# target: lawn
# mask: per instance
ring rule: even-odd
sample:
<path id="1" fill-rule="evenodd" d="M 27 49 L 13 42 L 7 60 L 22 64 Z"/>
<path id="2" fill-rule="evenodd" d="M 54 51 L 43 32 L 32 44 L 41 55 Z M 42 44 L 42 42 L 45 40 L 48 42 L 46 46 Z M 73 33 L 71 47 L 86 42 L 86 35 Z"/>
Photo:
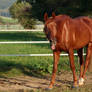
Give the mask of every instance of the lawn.
<path id="1" fill-rule="evenodd" d="M 0 44 L 0 49 L 1 47 L 0 52 L 0 54 L 35 54 L 40 53 L 38 54 L 45 53 L 43 54 L 48 53 L 52 53 L 52 52 L 49 48 L 49 44 Z M 45 36 L 43 32 L 0 32 L 0 39 L 1 43 L 3 41 L 45 41 L 46 40 Z"/>
<path id="2" fill-rule="evenodd" d="M 0 16 L 0 22 L 3 24 L 17 24 L 18 22 L 18 20 L 16 19 L 6 17 Z"/>
<path id="3" fill-rule="evenodd" d="M 52 73 L 53 63 L 53 57 L 14 57 L 16 56 L 12 57 L 7 57 L 1 56 L 0 59 L 0 76 L 9 77 L 9 76 L 11 77 L 13 76 L 26 75 L 41 76 L 47 73 L 51 74 Z M 62 71 L 60 70 L 65 70 L 70 71 L 69 57 L 68 59 L 68 57 L 61 57 L 60 60 L 58 67 L 58 72 Z M 76 66 L 78 67 L 79 65 L 77 61 L 77 58 L 75 58 Z M 75 69 L 78 71 L 79 68 Z"/>
<path id="4" fill-rule="evenodd" d="M 0 77 L 3 78 L 11 77 L 22 76 L 33 76 L 42 78 L 44 76 L 48 74 L 50 74 L 51 75 L 53 67 L 53 57 L 46 56 L 42 57 L 42 56 L 37 57 L 21 56 L 0 56 Z M 45 54 L 52 53 L 52 52 L 50 48 L 49 44 L 0 44 L 0 54 Z M 43 32 L 0 32 L 0 41 L 47 41 L 47 40 Z M 70 57 L 62 56 L 61 56 L 59 61 L 58 68 L 58 74 L 62 71 L 71 71 L 70 67 L 69 58 Z M 87 92 L 88 88 L 92 88 L 91 87 L 79 89 L 77 90 L 71 90 L 71 88 L 67 87 L 61 87 L 57 88 L 54 88 L 54 89 L 50 91 L 40 90 L 34 91 L 37 92 L 82 92 L 83 89 L 85 91 L 83 92 Z M 75 64 L 77 68 L 76 69 L 77 73 L 79 70 L 79 65 L 78 58 L 76 55 L 75 60 Z M 35 92 L 33 91 L 27 91 L 30 92 Z M 22 92 L 24 92 L 23 90 Z M 89 92 L 91 92 L 90 90 Z"/>
<path id="5" fill-rule="evenodd" d="M 10 76 L 14 76 L 20 74 L 18 75 L 25 74 L 22 70 L 28 69 L 26 70 L 28 70 L 30 74 L 34 72 L 32 71 L 38 72 L 39 70 L 39 72 L 43 74 L 44 73 L 50 73 L 52 72 L 53 62 L 53 57 L 14 57 L 16 56 L 12 57 L 8 57 L 2 56 L 1 58 L 0 56 L 1 61 L 0 59 L 0 64 L 2 67 L 1 69 L 0 67 L 1 73 L 0 75 Z M 49 44 L 0 44 L 0 54 L 45 54 L 52 53 L 51 49 L 50 48 Z M 46 41 L 47 39 L 46 40 L 45 36 L 43 32 L 0 32 L 0 41 Z M 69 61 L 68 57 L 63 57 L 61 58 L 63 59 L 59 60 L 63 62 L 60 62 L 59 67 L 59 72 L 61 68 L 65 70 L 70 70 Z M 4 68 L 5 67 L 7 71 L 3 72 L 2 70 L 6 70 L 2 68 Z M 24 68 L 24 69 L 21 68 L 25 67 Z M 11 72 L 14 71 L 16 72 Z M 37 69 L 38 71 L 36 71 Z M 77 58 L 76 59 L 77 61 Z M 67 66 L 69 67 L 66 67 Z"/>
<path id="6" fill-rule="evenodd" d="M 0 32 L 0 41 L 45 41 L 46 39 L 46 38 L 43 32 Z"/>

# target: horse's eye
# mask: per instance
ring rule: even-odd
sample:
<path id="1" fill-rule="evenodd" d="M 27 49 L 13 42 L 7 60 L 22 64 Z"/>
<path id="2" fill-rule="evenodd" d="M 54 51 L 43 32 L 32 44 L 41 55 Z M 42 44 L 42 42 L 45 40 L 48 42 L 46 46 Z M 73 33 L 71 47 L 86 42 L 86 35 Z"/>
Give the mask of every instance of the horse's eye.
<path id="1" fill-rule="evenodd" d="M 48 31 L 46 27 L 44 29 L 45 34 L 47 35 L 48 33 Z"/>
<path id="2" fill-rule="evenodd" d="M 46 34 L 46 28 L 45 26 L 44 31 Z"/>

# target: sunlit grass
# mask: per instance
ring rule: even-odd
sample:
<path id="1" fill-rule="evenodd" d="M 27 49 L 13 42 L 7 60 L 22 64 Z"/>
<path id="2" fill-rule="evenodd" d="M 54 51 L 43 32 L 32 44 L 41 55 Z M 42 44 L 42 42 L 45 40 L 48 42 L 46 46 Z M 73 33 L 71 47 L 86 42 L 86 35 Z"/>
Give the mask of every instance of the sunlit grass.
<path id="1" fill-rule="evenodd" d="M 10 57 L 0 56 L 0 63 L 1 67 L 0 70 L 1 70 L 0 74 L 4 76 L 9 76 L 26 75 L 36 75 L 36 73 L 38 73 L 42 74 L 47 73 L 51 74 L 53 67 L 53 57 L 41 57 L 43 56 L 39 57 Z M 51 49 L 50 48 L 49 44 L 0 44 L 0 54 L 45 54 L 52 53 Z M 0 41 L 39 41 L 46 40 L 45 36 L 43 32 L 0 32 Z M 61 57 L 59 63 L 58 68 L 58 72 L 62 71 L 60 70 L 65 70 L 70 71 L 70 68 L 69 57 Z M 75 57 L 75 63 L 77 67 L 76 71 L 77 69 L 77 72 L 79 68 L 78 67 L 79 64 L 78 63 L 77 57 Z M 3 71 L 4 69 L 5 71 L 5 72 Z"/>

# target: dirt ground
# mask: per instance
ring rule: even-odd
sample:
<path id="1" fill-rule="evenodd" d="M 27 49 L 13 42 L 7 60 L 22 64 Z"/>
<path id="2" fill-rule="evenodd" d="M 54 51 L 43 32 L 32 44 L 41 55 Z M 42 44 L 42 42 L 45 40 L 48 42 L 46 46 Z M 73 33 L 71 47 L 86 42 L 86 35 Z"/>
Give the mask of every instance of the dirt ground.
<path id="1" fill-rule="evenodd" d="M 41 78 L 29 76 L 14 77 L 10 78 L 2 78 L 4 77 L 0 78 L 0 92 L 1 92 L 2 89 L 4 91 L 9 90 L 17 90 L 22 89 L 26 90 L 27 89 L 32 90 L 30 89 L 34 90 L 39 89 L 43 89 L 47 88 L 50 82 L 51 75 L 47 76 L 43 78 L 44 77 Z M 68 86 L 68 87 L 72 85 L 72 81 L 73 81 L 72 77 L 72 73 L 66 72 L 65 73 L 61 73 L 57 75 L 56 80 L 55 87 Z M 85 85 L 92 84 L 92 73 L 90 73 L 86 75 Z"/>

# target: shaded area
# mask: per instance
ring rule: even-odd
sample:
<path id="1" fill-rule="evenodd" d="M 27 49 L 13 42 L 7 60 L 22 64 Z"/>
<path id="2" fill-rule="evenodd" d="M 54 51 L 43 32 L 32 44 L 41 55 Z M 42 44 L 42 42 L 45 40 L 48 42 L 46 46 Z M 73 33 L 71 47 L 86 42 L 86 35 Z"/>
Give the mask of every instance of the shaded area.
<path id="1" fill-rule="evenodd" d="M 0 87 L 2 87 L 7 88 L 7 87 L 15 89 L 13 88 L 18 87 L 20 87 L 19 90 L 11 91 L 9 91 L 10 92 L 37 92 L 38 89 L 38 92 L 43 92 L 47 92 L 45 89 L 47 87 L 48 87 L 50 81 L 51 75 L 45 75 L 40 73 L 41 71 L 40 69 L 40 71 L 34 67 L 27 63 L 26 64 L 22 63 L 16 61 L 16 62 L 11 59 L 11 61 L 3 60 L 1 58 L 0 63 Z M 88 75 L 87 74 L 87 78 L 90 80 L 86 82 L 89 83 L 91 83 L 91 84 L 87 84 L 87 86 L 83 86 L 83 88 L 80 88 L 78 89 L 79 91 L 75 91 L 74 89 L 74 91 L 71 89 L 72 83 L 73 85 L 72 73 L 68 71 L 62 71 L 62 73 L 57 75 L 56 82 L 54 87 L 55 88 L 50 91 L 49 92 L 61 92 L 69 90 L 69 92 L 83 92 L 87 92 L 88 89 L 89 91 L 90 92 L 92 91 L 92 80 L 91 74 L 90 76 Z M 21 75 L 17 75 L 17 77 L 9 77 L 2 75 L 2 71 L 4 73 L 6 73 L 12 70 L 13 69 L 17 69 L 23 73 L 25 75 L 19 76 Z M 13 74 L 17 71 L 12 71 L 13 73 Z M 83 89 L 85 91 L 80 91 L 81 90 Z M 32 89 L 36 89 L 36 91 L 34 90 Z M 32 62 L 31 60 L 30 62 Z M 7 92 L 8 91 L 4 91 Z M 39 64 L 38 65 L 39 67 Z M 24 89 L 25 88 L 27 89 Z"/>
<path id="2" fill-rule="evenodd" d="M 14 61 L 4 61 L 4 60 L 0 60 L 0 86 L 5 86 L 5 85 L 9 85 L 10 87 L 11 85 L 15 85 L 16 86 L 17 85 L 17 86 L 22 86 L 28 88 L 28 89 L 43 89 L 46 88 L 49 85 L 49 81 L 51 76 L 48 75 L 45 75 L 41 73 L 41 70 L 38 70 L 34 67 L 28 64 L 26 64 L 24 65 L 24 64 L 20 64 L 19 62 L 14 62 Z M 12 69 L 17 69 L 22 72 L 24 75 L 22 75 L 22 76 L 24 76 L 24 77 L 21 77 L 21 75 L 17 75 L 17 76 L 20 76 L 20 77 L 7 77 L 7 76 L 5 76 L 2 74 L 2 71 L 3 73 L 6 73 L 6 74 L 9 73 Z M 61 80 L 61 81 L 59 80 L 56 81 L 60 83 L 63 83 L 63 84 L 69 83 L 70 86 L 70 82 L 69 81 L 64 82 L 65 80 Z M 61 87 L 59 86 L 60 84 L 56 84 L 55 86 L 57 87 Z M 24 75 L 31 76 L 26 78 Z M 12 71 L 15 74 L 16 71 L 15 70 L 14 71 Z M 32 79 L 30 78 L 31 77 L 33 76 L 33 78 Z M 29 83 L 31 83 L 30 85 Z M 21 92 L 23 92 L 23 90 Z M 39 64 L 38 65 L 39 66 Z M 44 79 L 46 79 L 44 80 Z M 33 84 L 35 84 L 33 85 Z M 38 84 L 40 84 L 38 85 Z M 28 92 L 30 92 L 28 91 Z M 13 75 L 14 76 L 14 75 Z M 37 79 L 38 79 L 38 80 Z M 37 80 L 37 81 L 36 80 Z"/>
<path id="3" fill-rule="evenodd" d="M 45 41 L 46 39 L 46 38 L 43 32 L 0 32 L 0 41 Z"/>
<path id="4" fill-rule="evenodd" d="M 1 73 L 5 73 L 7 76 L 9 72 L 11 77 L 12 76 L 22 75 L 20 74 L 21 72 L 22 74 L 23 75 L 34 76 L 37 77 L 45 77 L 41 74 L 40 70 L 36 70 L 36 68 L 32 66 L 30 65 L 32 64 L 28 65 L 30 64 L 26 64 L 24 65 L 19 62 L 11 61 L 13 60 L 9 61 L 0 60 L 0 73 L 1 75 L 0 76 L 3 77 L 4 77 L 4 74 Z M 14 71 L 14 75 L 12 75 L 11 74 L 13 74 Z"/>

